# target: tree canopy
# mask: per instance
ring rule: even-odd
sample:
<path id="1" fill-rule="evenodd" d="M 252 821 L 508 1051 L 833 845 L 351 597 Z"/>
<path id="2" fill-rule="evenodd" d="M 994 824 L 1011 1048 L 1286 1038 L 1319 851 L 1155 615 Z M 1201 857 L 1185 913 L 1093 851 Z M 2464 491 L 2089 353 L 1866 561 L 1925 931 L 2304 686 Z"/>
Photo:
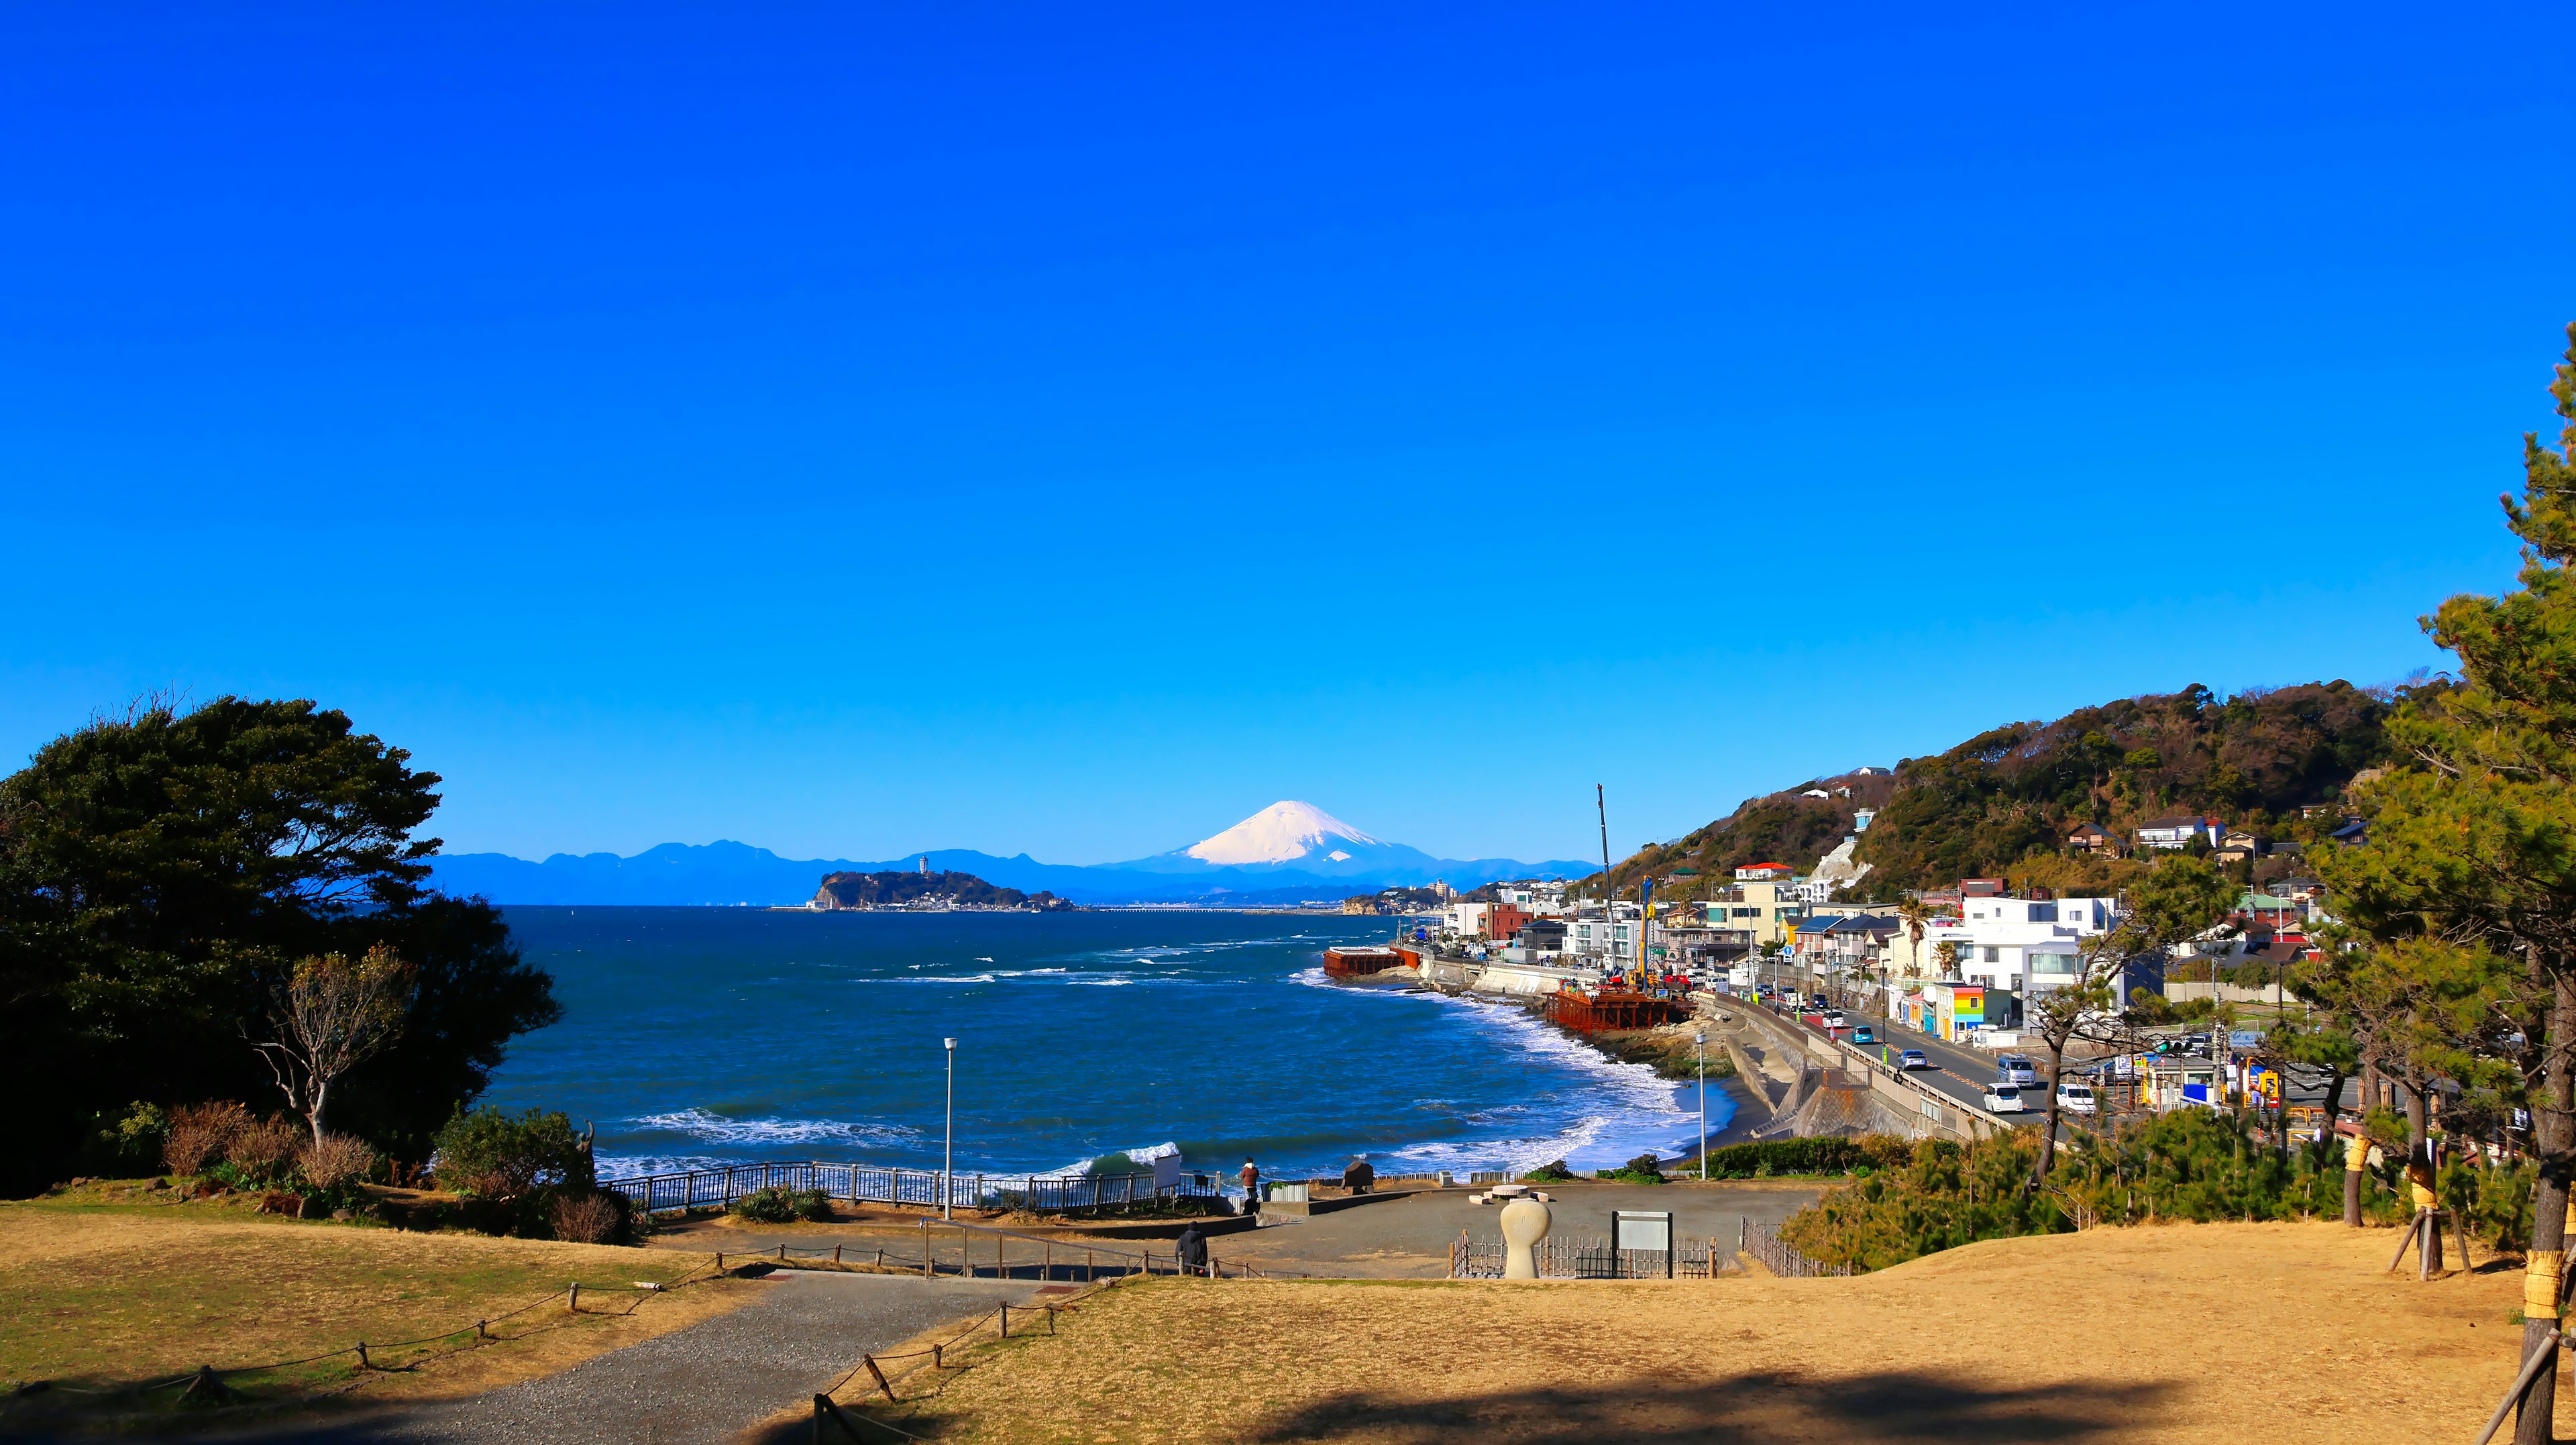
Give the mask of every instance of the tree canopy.
<path id="1" fill-rule="evenodd" d="M 141 1099 L 175 1103 L 219 1097 L 282 1104 L 250 1040 L 269 1037 L 270 1011 L 299 960 L 388 949 L 413 968 L 413 989 L 401 1034 L 337 1085 L 332 1112 L 338 1125 L 416 1159 L 459 1103 L 480 1094 L 510 1038 L 559 1017 L 548 976 L 522 962 L 496 909 L 478 900 L 449 899 L 423 886 L 439 839 L 413 837 L 439 804 L 437 775 L 408 767 L 409 755 L 312 702 L 225 697 L 188 710 L 152 703 L 57 738 L 0 785 L 0 1046 L 16 1097 L 35 1109 L 26 1147 L 8 1160 L 0 1185 L 23 1190 L 56 1174 L 90 1116 Z"/>

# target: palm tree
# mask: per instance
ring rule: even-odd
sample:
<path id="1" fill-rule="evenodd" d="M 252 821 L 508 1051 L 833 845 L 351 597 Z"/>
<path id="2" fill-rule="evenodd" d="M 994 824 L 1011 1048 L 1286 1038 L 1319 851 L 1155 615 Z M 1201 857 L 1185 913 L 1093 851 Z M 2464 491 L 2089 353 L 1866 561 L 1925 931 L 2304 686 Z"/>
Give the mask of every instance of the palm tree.
<path id="1" fill-rule="evenodd" d="M 1920 978 L 1920 950 L 1933 914 L 1918 894 L 1905 899 L 1899 904 L 1898 917 L 1909 939 L 1910 960 L 1906 975 L 1909 980 Z"/>

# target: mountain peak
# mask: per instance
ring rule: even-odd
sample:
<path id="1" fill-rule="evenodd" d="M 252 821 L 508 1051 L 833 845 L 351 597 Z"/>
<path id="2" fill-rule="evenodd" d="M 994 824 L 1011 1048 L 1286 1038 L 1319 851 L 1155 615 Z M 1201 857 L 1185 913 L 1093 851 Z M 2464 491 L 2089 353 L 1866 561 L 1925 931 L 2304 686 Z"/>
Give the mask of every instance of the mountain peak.
<path id="1" fill-rule="evenodd" d="M 1337 838 L 1368 847 L 1384 846 L 1379 841 L 1305 802 L 1282 800 L 1213 836 L 1181 851 L 1188 856 L 1217 866 L 1285 862 L 1306 858 Z"/>

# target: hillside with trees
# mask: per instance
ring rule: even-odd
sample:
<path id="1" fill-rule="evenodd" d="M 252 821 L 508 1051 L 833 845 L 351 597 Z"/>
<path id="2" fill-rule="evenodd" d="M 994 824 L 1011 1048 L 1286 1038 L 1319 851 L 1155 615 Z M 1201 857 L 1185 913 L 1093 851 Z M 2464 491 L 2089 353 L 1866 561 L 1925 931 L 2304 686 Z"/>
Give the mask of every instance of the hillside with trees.
<path id="1" fill-rule="evenodd" d="M 899 870 L 874 872 L 834 872 L 823 876 L 812 906 L 826 910 L 844 910 L 910 907 L 930 900 L 944 900 L 953 906 L 973 908 L 1028 908 L 1040 910 L 1071 909 L 1073 905 L 1048 891 L 1032 895 L 1016 889 L 995 886 L 972 874 L 951 871 L 933 872 Z"/>
<path id="2" fill-rule="evenodd" d="M 1726 878 L 1739 865 L 1776 860 L 1806 870 L 1853 832 L 1858 809 L 1876 813 L 1855 853 L 1873 867 L 1861 891 L 1877 898 L 1948 884 L 1964 876 L 2004 876 L 2057 886 L 2111 886 L 2123 870 L 2105 860 L 2072 858 L 2065 844 L 2069 828 L 2088 821 L 2124 836 L 2141 821 L 2177 813 L 2209 814 L 2276 840 L 2305 841 L 2337 825 L 2345 785 L 2386 758 L 2385 721 L 2398 701 L 2438 695 L 2444 684 L 2374 690 L 2339 680 L 2241 692 L 2223 699 L 2201 685 L 2086 707 L 2051 722 L 2016 722 L 1992 729 L 1935 756 L 1902 760 L 1894 771 L 1820 779 L 1747 801 L 1733 813 L 1672 843 L 1644 849 L 1613 869 L 1613 884 L 1628 888 L 1641 874 L 1680 881 Z"/>

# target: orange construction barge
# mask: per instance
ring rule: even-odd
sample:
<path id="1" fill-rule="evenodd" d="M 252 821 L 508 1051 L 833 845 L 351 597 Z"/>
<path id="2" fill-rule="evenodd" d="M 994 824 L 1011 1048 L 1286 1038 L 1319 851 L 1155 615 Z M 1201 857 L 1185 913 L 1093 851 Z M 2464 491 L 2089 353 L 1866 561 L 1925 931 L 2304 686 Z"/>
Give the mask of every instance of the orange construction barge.
<path id="1" fill-rule="evenodd" d="M 1689 1005 L 1681 1000 L 1633 992 L 1610 991 L 1588 994 L 1567 991 L 1549 996 L 1546 1008 L 1550 1020 L 1572 1030 L 1587 1034 L 1618 1030 L 1636 1030 L 1684 1020 L 1692 1014 Z"/>
<path id="2" fill-rule="evenodd" d="M 1327 948 L 1324 954 L 1324 969 L 1327 975 L 1336 977 L 1367 976 L 1402 966 L 1407 962 L 1395 949 L 1373 946 Z"/>

